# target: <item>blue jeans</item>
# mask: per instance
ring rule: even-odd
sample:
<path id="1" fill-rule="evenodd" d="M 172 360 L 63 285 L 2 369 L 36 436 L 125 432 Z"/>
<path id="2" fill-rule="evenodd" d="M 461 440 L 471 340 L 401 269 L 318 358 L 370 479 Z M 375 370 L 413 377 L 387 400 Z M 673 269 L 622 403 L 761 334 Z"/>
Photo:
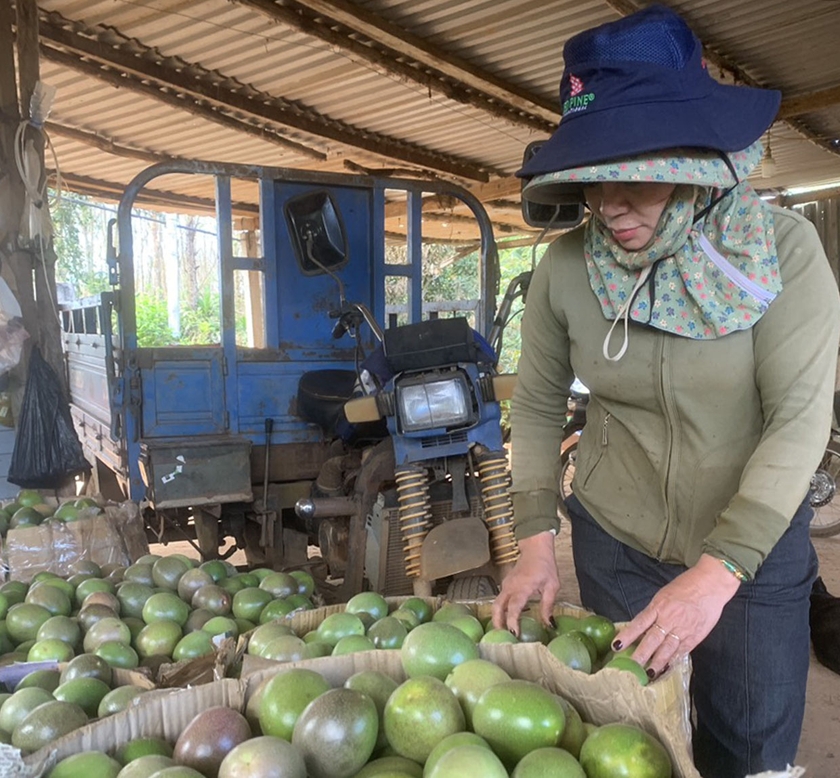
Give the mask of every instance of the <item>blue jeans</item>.
<path id="1" fill-rule="evenodd" d="M 693 742 L 695 763 L 703 778 L 739 778 L 768 770 L 781 770 L 794 762 L 802 727 L 810 653 L 809 596 L 817 571 L 817 559 L 808 534 L 812 511 L 806 502 L 800 506 L 790 525 L 751 581 L 743 583 L 735 597 L 725 607 L 719 622 L 708 636 L 692 653 L 693 668 L 691 693 L 696 715 Z M 683 566 L 662 563 L 617 541 L 602 530 L 573 494 L 567 502 L 572 528 L 572 547 L 583 606 L 615 621 L 629 620 L 641 611 L 659 589 L 687 569 Z"/>

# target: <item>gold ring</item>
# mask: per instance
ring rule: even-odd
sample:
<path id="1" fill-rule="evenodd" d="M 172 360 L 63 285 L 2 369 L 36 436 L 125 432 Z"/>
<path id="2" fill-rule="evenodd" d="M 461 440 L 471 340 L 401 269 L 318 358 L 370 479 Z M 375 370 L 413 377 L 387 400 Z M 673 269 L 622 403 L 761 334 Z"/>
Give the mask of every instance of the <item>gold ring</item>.
<path id="1" fill-rule="evenodd" d="M 681 642 L 681 638 L 675 634 L 666 630 L 659 625 L 657 623 L 652 626 L 661 632 L 665 638 L 669 637 L 675 639 L 678 643 Z"/>

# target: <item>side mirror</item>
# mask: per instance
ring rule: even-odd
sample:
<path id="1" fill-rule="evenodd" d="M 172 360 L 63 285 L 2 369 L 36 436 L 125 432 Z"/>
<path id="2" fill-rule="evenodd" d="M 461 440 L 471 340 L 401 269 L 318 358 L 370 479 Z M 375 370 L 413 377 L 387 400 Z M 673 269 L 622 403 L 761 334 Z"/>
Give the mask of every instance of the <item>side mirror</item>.
<path id="1" fill-rule="evenodd" d="M 338 210 L 329 192 L 323 191 L 313 191 L 291 198 L 285 204 L 284 209 L 293 248 L 302 273 L 309 275 L 333 271 L 344 265 L 348 258 L 347 239 Z"/>
<path id="2" fill-rule="evenodd" d="M 583 220 L 585 211 L 584 205 L 576 200 L 570 201 L 565 203 L 561 201 L 548 203 L 534 202 L 521 195 L 522 217 L 528 225 L 537 228 L 570 229 L 580 224 Z M 533 141 L 526 147 L 523 157 L 523 165 L 536 155 L 545 141 Z M 527 183 L 529 179 L 522 179 L 522 189 Z"/>

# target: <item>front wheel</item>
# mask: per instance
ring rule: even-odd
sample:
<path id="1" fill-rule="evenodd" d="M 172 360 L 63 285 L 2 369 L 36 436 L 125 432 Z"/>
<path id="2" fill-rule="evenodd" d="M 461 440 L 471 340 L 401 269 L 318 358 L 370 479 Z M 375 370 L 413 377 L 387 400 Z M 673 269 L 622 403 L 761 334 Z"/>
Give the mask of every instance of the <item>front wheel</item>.
<path id="1" fill-rule="evenodd" d="M 810 534 L 814 537 L 827 537 L 840 533 L 840 496 L 837 492 L 838 479 L 840 479 L 840 448 L 832 442 L 827 448 L 817 470 L 811 480 L 810 503 L 814 511 L 814 515 L 810 527 Z"/>
<path id="2" fill-rule="evenodd" d="M 473 575 L 454 579 L 449 585 L 447 591 L 447 599 L 453 601 L 467 601 L 487 599 L 493 599 L 498 593 L 498 588 L 492 577 L 484 575 Z"/>

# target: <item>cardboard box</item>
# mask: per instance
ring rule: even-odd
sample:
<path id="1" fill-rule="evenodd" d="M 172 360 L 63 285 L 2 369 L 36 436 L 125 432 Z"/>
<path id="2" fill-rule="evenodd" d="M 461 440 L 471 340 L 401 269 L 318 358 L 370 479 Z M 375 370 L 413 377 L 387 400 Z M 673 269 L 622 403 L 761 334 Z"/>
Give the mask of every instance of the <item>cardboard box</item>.
<path id="1" fill-rule="evenodd" d="M 25 775 L 29 778 L 38 778 L 57 761 L 79 751 L 100 750 L 112 753 L 125 742 L 139 737 L 160 736 L 172 742 L 195 715 L 208 707 L 222 704 L 244 713 L 248 702 L 263 682 L 294 667 L 304 667 L 319 672 L 335 687 L 341 686 L 352 674 L 364 670 L 379 670 L 400 682 L 405 679 L 399 650 L 377 650 L 283 664 L 248 656 L 243 657 L 243 674 L 240 680 L 226 679 L 188 689 L 150 691 L 126 711 L 88 725 L 56 741 L 48 747 L 18 761 L 16 773 L 8 766 L 4 772 L 4 752 L 0 749 L 0 775 Z M 605 670 L 595 676 L 586 676 L 561 665 L 544 646 L 537 644 L 481 645 L 481 656 L 495 662 L 513 677 L 534 681 L 570 700 L 586 719 L 598 724 L 619 721 L 634 723 L 657 737 L 669 751 L 674 769 L 674 778 L 700 778 L 692 763 L 682 715 L 685 689 L 679 685 L 687 682 L 687 662 L 651 686 L 641 687 L 632 675 L 613 670 Z"/>
<path id="2" fill-rule="evenodd" d="M 73 754 L 95 750 L 113 753 L 123 744 L 142 737 L 160 736 L 173 743 L 181 732 L 197 714 L 210 707 L 227 706 L 242 712 L 245 705 L 244 688 L 240 681 L 227 679 L 187 689 L 150 691 L 124 711 L 94 722 L 58 739 L 48 746 L 21 759 L 18 752 L 16 759 L 10 753 L 18 750 L 7 747 L 5 753 L 0 746 L 0 775 L 39 778 L 50 770 L 55 763 Z"/>
<path id="3" fill-rule="evenodd" d="M 586 675 L 562 665 L 542 644 L 486 644 L 479 647 L 481 657 L 489 660 L 501 667 L 512 677 L 536 682 L 573 703 L 585 720 L 599 725 L 615 722 L 633 723 L 658 738 L 668 751 L 674 770 L 674 778 L 701 778 L 692 761 L 687 704 L 689 667 L 687 659 L 653 684 L 643 688 L 632 674 L 612 669 L 603 670 L 593 675 Z M 320 673 L 334 686 L 340 686 L 354 673 L 364 670 L 380 670 L 400 682 L 406 678 L 398 650 L 376 650 L 335 657 L 327 657 L 292 663 L 279 663 L 247 655 L 243 657 L 242 680 L 246 685 L 246 703 L 264 681 L 293 667 L 306 667 Z"/>
<path id="4" fill-rule="evenodd" d="M 478 647 L 482 657 L 493 661 L 514 677 L 538 682 L 574 703 L 585 720 L 599 725 L 619 721 L 634 723 L 658 738 L 670 753 L 676 778 L 700 778 L 692 759 L 689 688 L 690 661 L 687 657 L 673 665 L 667 673 L 646 687 L 642 687 L 633 675 L 614 669 L 605 669 L 590 675 L 573 670 L 562 664 L 541 644 L 483 644 Z M 343 657 L 328 657 L 293 663 L 279 663 L 246 654 L 248 634 L 240 640 L 238 651 L 242 661 L 241 678 L 247 682 L 250 696 L 260 681 L 284 668 L 304 665 L 320 672 L 334 685 L 340 685 L 356 669 L 382 669 L 397 680 L 405 679 L 398 651 L 361 652 Z M 297 634 L 301 635 L 316 628 L 327 616 L 345 610 L 341 604 L 293 614 L 287 621 Z M 491 615 L 492 601 L 468 602 L 480 620 Z M 588 612 L 571 605 L 557 605 L 555 615 L 585 616 Z M 387 598 L 392 610 L 408 598 Z M 431 598 L 430 602 L 436 610 L 445 600 Z"/>
<path id="5" fill-rule="evenodd" d="M 101 565 L 110 564 L 130 565 L 149 551 L 140 509 L 136 503 L 126 502 L 121 504 L 104 506 L 103 512 L 71 522 L 51 522 L 35 527 L 9 530 L 3 547 L 2 566 L 7 578 L 28 582 L 39 572 L 46 571 L 65 577 L 71 575 L 73 563 L 83 560 L 89 560 Z"/>
<path id="6" fill-rule="evenodd" d="M 46 765 L 51 765 L 55 762 L 49 758 L 49 753 L 22 758 L 18 750 L 10 745 L 0 744 L 0 776 L 20 776 L 24 778 L 39 776 L 47 769 Z M 59 663 L 54 661 L 17 663 L 0 668 L 0 691 L 12 690 L 23 677 L 36 670 L 47 669 L 63 670 L 67 663 Z M 138 686 L 151 694 L 157 687 L 144 667 L 132 670 L 113 668 L 112 688 L 128 685 Z M 129 706 L 139 705 L 141 699 L 146 700 L 146 694 L 132 700 Z M 107 719 L 98 719 L 85 727 L 97 726 Z M 65 737 L 71 739 L 78 734 L 74 732 Z"/>

